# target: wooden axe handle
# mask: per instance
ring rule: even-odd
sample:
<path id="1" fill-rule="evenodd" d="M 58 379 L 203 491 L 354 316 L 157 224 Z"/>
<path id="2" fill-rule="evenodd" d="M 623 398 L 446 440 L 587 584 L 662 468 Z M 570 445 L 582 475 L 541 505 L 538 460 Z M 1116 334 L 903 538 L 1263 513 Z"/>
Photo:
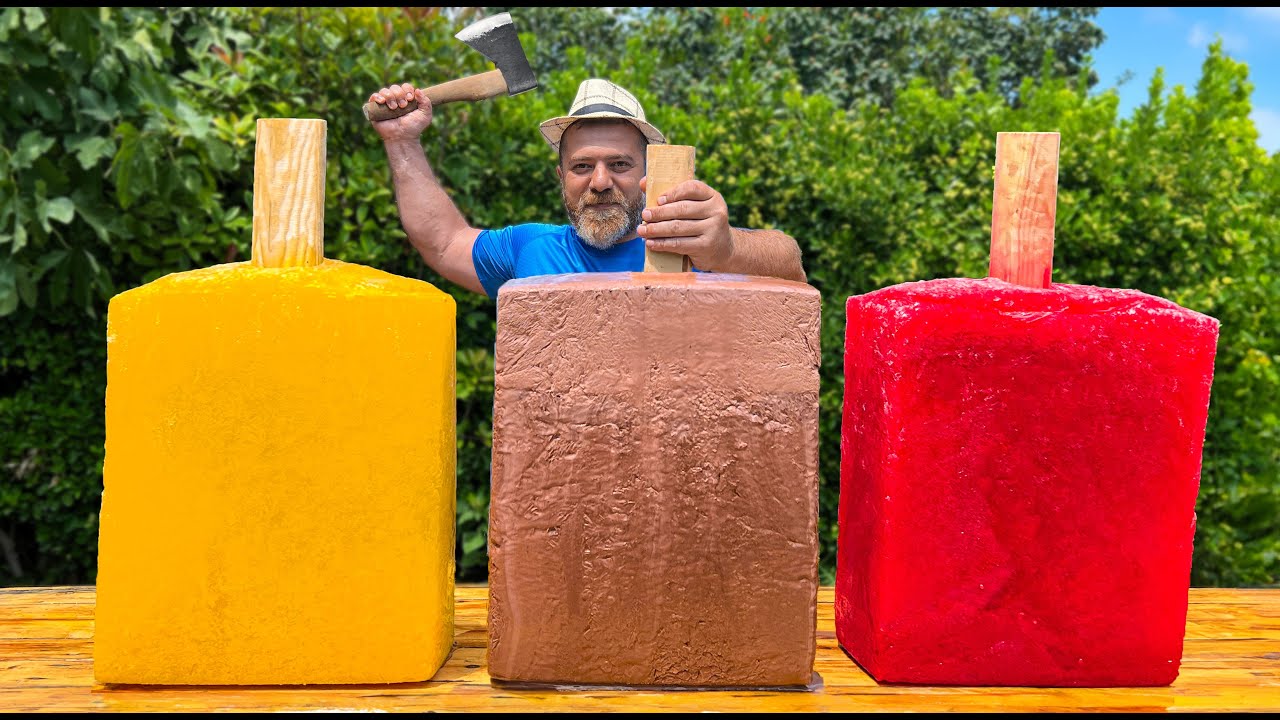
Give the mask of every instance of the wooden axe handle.
<path id="1" fill-rule="evenodd" d="M 425 93 L 432 103 L 433 107 L 457 101 L 477 101 L 492 98 L 507 92 L 507 84 L 500 70 L 495 70 L 446 82 L 418 91 Z M 412 101 L 403 108 L 389 109 L 385 104 L 374 102 L 366 103 L 363 107 L 365 116 L 372 122 L 387 120 L 403 116 L 418 108 L 417 101 Z"/>

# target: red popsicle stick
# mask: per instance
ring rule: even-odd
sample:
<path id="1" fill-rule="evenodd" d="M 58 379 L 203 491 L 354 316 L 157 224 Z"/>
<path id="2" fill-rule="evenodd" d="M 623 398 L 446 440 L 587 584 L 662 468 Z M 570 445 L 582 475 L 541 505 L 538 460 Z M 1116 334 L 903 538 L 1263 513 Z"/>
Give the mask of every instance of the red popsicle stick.
<path id="1" fill-rule="evenodd" d="M 997 133 L 992 224 L 992 237 L 989 275 L 1011 283 L 1037 288 L 1049 288 L 1051 283 L 1060 137 L 1059 133 Z"/>

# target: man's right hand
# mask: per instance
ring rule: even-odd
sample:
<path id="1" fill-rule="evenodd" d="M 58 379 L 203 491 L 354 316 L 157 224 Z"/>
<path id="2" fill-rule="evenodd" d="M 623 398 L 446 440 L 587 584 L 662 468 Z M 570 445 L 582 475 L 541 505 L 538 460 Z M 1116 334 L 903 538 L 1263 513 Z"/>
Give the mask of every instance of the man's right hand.
<path id="1" fill-rule="evenodd" d="M 430 99 L 420 91 L 416 91 L 410 82 L 386 87 L 371 95 L 369 101 L 384 105 L 390 109 L 405 108 L 411 100 L 419 104 L 415 110 L 397 118 L 371 123 L 384 141 L 409 140 L 417 140 L 430 125 L 433 117 L 432 107 Z"/>

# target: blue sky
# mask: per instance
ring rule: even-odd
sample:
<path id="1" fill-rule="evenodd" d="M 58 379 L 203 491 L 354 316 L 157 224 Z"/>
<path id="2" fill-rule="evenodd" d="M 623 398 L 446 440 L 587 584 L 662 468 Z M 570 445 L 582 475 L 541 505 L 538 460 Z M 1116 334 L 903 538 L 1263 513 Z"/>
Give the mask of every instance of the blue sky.
<path id="1" fill-rule="evenodd" d="M 1270 153 L 1280 150 L 1280 8 L 1226 8 L 1222 7 L 1178 8 L 1160 7 L 1130 8 L 1104 7 L 1094 20 L 1106 34 L 1106 40 L 1093 52 L 1094 66 L 1099 78 L 1098 89 L 1117 87 L 1120 99 L 1119 113 L 1125 117 L 1146 99 L 1148 87 L 1157 67 L 1164 67 L 1166 88 L 1182 84 L 1189 94 L 1193 92 L 1210 43 L 1220 36 L 1226 55 L 1248 64 L 1250 80 L 1254 87 L 1252 99 L 1253 118 L 1260 135 L 1259 144 Z M 1117 83 L 1127 69 L 1133 76 L 1118 87 Z"/>

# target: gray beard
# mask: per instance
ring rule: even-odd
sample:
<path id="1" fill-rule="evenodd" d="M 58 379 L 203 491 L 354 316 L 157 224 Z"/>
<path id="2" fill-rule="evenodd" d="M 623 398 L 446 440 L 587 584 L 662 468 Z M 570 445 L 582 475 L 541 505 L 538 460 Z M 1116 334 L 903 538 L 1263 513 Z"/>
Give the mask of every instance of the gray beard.
<path id="1" fill-rule="evenodd" d="M 589 191 L 583 193 L 576 205 L 571 205 L 565 196 L 562 185 L 562 199 L 568 218 L 580 237 L 590 246 L 602 250 L 610 249 L 635 231 L 642 220 L 643 198 L 633 205 L 620 193 L 615 190 L 610 193 L 599 194 Z M 613 208 L 603 212 L 590 209 L 592 203 L 617 202 L 621 204 L 622 208 Z"/>

